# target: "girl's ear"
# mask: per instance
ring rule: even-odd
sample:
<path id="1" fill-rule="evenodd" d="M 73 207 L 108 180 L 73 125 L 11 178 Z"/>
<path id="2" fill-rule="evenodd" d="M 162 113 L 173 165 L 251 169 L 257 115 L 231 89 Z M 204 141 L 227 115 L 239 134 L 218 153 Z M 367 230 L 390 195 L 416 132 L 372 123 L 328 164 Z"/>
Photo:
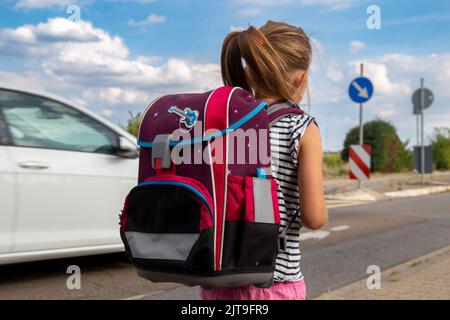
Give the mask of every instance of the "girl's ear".
<path id="1" fill-rule="evenodd" d="M 291 99 L 297 103 L 300 103 L 303 98 L 305 92 L 308 84 L 308 72 L 303 70 L 296 70 L 291 76 L 291 86 L 293 90 L 293 92 L 291 96 Z"/>
<path id="2" fill-rule="evenodd" d="M 292 76 L 291 82 L 294 89 L 295 90 L 297 91 L 301 89 L 306 88 L 307 78 L 308 74 L 307 71 L 301 70 L 296 70 Z"/>

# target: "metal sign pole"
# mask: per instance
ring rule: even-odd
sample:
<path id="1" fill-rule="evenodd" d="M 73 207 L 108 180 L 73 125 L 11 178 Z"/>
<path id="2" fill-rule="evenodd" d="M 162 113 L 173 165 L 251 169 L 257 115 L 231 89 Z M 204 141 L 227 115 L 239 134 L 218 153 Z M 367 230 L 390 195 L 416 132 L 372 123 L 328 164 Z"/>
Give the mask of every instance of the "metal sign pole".
<path id="1" fill-rule="evenodd" d="M 416 114 L 416 145 L 419 146 L 420 144 L 420 118 L 418 114 Z"/>
<path id="2" fill-rule="evenodd" d="M 307 100 L 308 110 L 308 114 L 311 114 L 312 109 L 311 98 L 310 91 L 309 82 L 307 85 Z"/>
<path id="3" fill-rule="evenodd" d="M 424 87 L 424 78 L 420 78 L 420 88 L 415 91 L 412 96 L 413 110 L 413 114 L 416 115 L 417 135 L 417 144 L 414 148 L 414 171 L 420 174 L 420 182 L 423 186 L 426 183 L 425 174 L 432 172 L 432 149 L 427 149 L 425 138 L 425 114 L 424 110 L 428 108 L 433 104 L 434 100 L 433 92 L 429 89 Z"/>
<path id="4" fill-rule="evenodd" d="M 359 144 L 362 145 L 363 145 L 363 105 L 364 104 L 360 103 L 359 116 L 359 123 L 360 127 L 359 138 Z M 360 75 L 362 78 L 364 71 L 364 65 L 365 64 L 361 63 L 360 68 Z"/>
<path id="5" fill-rule="evenodd" d="M 363 125 L 363 105 L 364 104 L 360 103 L 359 112 L 359 124 L 360 128 L 359 133 L 359 144 L 362 145 L 363 145 L 364 141 Z M 364 71 L 364 65 L 362 62 L 360 65 L 360 76 L 363 77 Z M 363 183 L 362 180 L 359 180 L 359 187 L 360 189 L 363 187 Z"/>
<path id="6" fill-rule="evenodd" d="M 348 92 L 350 98 L 354 103 L 359 104 L 359 143 L 352 146 L 360 152 L 367 152 L 369 156 L 368 158 L 371 159 L 369 148 L 365 149 L 364 146 L 364 133 L 363 110 L 363 104 L 368 102 L 374 94 L 374 87 L 370 79 L 364 77 L 364 64 L 360 63 L 360 76 L 352 80 L 349 87 Z M 370 162 L 366 166 L 362 166 L 361 161 L 357 161 L 356 168 L 354 162 L 349 162 L 350 167 L 349 175 L 350 179 L 357 179 L 360 190 L 363 186 L 363 181 L 369 178 L 370 174 Z M 369 169 L 369 172 L 366 170 Z"/>
<path id="7" fill-rule="evenodd" d="M 425 158 L 424 127 L 424 104 L 425 106 L 424 99 L 424 80 L 425 79 L 421 78 L 421 99 L 420 106 L 421 126 L 421 184 L 424 185 L 425 183 Z"/>

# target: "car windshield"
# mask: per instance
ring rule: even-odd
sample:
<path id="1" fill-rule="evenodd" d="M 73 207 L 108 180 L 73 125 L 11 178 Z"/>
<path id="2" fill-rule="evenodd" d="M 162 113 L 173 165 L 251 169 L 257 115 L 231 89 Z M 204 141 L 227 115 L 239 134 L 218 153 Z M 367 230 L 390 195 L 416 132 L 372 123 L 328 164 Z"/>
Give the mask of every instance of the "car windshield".
<path id="1" fill-rule="evenodd" d="M 0 94 L 0 107 L 7 121 L 12 139 L 14 144 L 18 146 L 47 148 L 88 152 L 104 152 L 109 153 L 113 151 L 117 144 L 116 137 L 106 128 L 95 120 L 80 112 L 63 104 L 35 96 L 14 92 L 2 91 Z"/>

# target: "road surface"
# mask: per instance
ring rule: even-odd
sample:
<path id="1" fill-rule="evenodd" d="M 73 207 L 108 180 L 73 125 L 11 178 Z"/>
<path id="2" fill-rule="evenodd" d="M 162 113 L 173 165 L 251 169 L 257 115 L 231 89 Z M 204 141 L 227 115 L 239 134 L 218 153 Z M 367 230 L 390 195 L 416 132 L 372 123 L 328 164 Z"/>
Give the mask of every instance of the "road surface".
<path id="1" fill-rule="evenodd" d="M 420 197 L 394 200 L 376 203 L 330 209 L 330 217 L 328 225 L 320 231 L 313 231 L 304 230 L 302 234 L 302 248 L 303 256 L 302 269 L 307 283 L 309 300 L 321 294 L 368 276 L 366 272 L 368 266 L 377 265 L 383 270 L 446 246 L 450 244 L 450 193 Z M 196 299 L 196 288 L 181 287 L 176 284 L 153 284 L 137 277 L 133 269 L 122 254 L 68 259 L 0 267 L 0 299 L 184 299 Z M 68 290 L 66 284 L 69 275 L 65 272 L 70 265 L 78 265 L 81 269 L 81 290 Z"/>

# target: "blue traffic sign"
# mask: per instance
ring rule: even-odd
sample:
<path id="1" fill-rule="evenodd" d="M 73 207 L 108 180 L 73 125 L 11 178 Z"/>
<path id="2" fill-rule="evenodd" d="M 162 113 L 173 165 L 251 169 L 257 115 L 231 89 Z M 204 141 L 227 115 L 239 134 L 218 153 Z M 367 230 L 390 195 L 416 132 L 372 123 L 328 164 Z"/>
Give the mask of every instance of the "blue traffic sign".
<path id="1" fill-rule="evenodd" d="M 373 94 L 374 88 L 372 83 L 368 78 L 362 77 L 358 77 L 351 82 L 349 88 L 349 95 L 352 100 L 356 103 L 365 103 L 370 100 Z"/>

